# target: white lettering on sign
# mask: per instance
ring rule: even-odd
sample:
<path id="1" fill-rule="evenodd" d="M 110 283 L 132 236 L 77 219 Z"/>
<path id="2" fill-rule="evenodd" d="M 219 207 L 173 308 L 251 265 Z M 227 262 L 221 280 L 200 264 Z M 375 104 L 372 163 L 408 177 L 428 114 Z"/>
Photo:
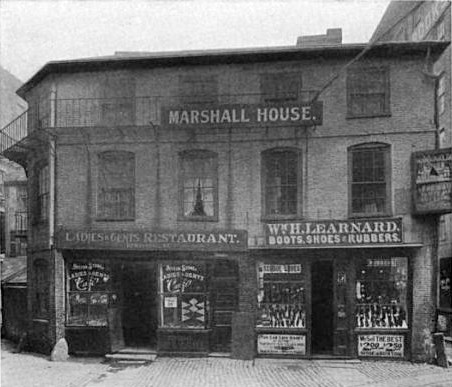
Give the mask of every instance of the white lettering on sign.
<path id="1" fill-rule="evenodd" d="M 404 335 L 358 335 L 358 356 L 369 357 L 379 357 L 404 358 Z"/>
<path id="2" fill-rule="evenodd" d="M 318 101 L 311 104 L 289 104 L 267 105 L 226 105 L 193 107 L 187 108 L 183 107 L 171 108 L 164 107 L 162 112 L 163 122 L 169 125 L 177 126 L 198 125 L 214 125 L 260 123 L 284 123 L 288 124 L 292 123 L 296 123 L 308 125 L 320 125 L 322 122 L 322 112 L 323 106 L 322 102 Z"/>
<path id="3" fill-rule="evenodd" d="M 272 334 L 259 334 L 257 341 L 257 349 L 259 354 L 284 354 L 301 355 L 305 355 L 306 351 L 306 335 L 294 335 Z"/>
<path id="4" fill-rule="evenodd" d="M 389 244 L 402 242 L 402 224 L 400 219 L 392 219 L 394 220 L 341 221 L 319 222 L 269 223 L 266 228 L 267 238 L 267 243 L 272 246 L 327 245 L 348 245 L 371 244 Z"/>

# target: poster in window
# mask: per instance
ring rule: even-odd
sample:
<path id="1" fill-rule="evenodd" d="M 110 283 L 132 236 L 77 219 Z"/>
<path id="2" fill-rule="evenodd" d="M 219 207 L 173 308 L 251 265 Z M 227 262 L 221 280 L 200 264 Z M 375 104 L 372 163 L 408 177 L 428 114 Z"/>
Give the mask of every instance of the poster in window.
<path id="1" fill-rule="evenodd" d="M 275 334 L 260 334 L 257 341 L 258 353 L 261 354 L 280 354 L 301 355 L 305 355 L 306 351 L 306 335 L 297 335 Z"/>

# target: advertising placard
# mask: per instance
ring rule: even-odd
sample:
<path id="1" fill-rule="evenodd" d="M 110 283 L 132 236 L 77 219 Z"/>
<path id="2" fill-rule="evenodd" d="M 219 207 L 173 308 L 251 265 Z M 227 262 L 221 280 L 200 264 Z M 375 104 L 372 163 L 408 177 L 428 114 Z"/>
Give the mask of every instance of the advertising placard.
<path id="1" fill-rule="evenodd" d="M 413 177 L 413 192 L 414 212 L 419 214 L 436 213 L 448 213 L 452 212 L 452 148 L 448 148 L 431 151 L 415 152 L 413 155 L 412 169 Z"/>
<path id="2" fill-rule="evenodd" d="M 404 358 L 404 335 L 395 335 L 371 334 L 369 335 L 358 335 L 358 356 L 367 357 L 381 357 L 400 358 Z"/>
<path id="3" fill-rule="evenodd" d="M 317 221 L 309 221 L 278 223 L 269 223 L 265 225 L 266 239 L 266 244 L 271 247 L 279 248 L 292 247 L 316 247 L 339 246 L 368 245 L 388 245 L 399 244 L 403 242 L 402 220 L 398 218 L 390 219 L 378 219 Z"/>
<path id="4" fill-rule="evenodd" d="M 301 355 L 305 355 L 306 351 L 306 335 L 275 334 L 259 334 L 257 340 L 257 349 L 259 354 L 280 354 Z"/>

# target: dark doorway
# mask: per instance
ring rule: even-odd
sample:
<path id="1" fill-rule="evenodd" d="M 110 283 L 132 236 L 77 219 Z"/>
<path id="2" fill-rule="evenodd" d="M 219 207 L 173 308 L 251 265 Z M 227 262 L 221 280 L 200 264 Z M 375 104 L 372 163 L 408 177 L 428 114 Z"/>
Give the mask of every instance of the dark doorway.
<path id="1" fill-rule="evenodd" d="M 137 263 L 123 264 L 122 271 L 123 305 L 122 314 L 122 321 L 124 340 L 125 346 L 141 346 L 154 347 L 156 344 L 157 314 L 156 298 L 157 282 L 155 270 L 153 265 Z"/>
<path id="2" fill-rule="evenodd" d="M 232 261 L 217 261 L 211 268 L 211 275 L 210 286 L 211 296 L 212 318 L 212 328 L 210 338 L 210 350 L 213 352 L 230 352 L 231 348 L 231 339 L 232 329 L 231 331 L 232 315 L 237 310 L 238 296 L 238 267 L 236 262 Z"/>
<path id="3" fill-rule="evenodd" d="M 312 293 L 312 322 L 311 332 L 312 354 L 332 354 L 333 348 L 333 297 L 334 293 L 333 288 L 333 261 L 319 261 L 313 263 L 311 275 Z"/>

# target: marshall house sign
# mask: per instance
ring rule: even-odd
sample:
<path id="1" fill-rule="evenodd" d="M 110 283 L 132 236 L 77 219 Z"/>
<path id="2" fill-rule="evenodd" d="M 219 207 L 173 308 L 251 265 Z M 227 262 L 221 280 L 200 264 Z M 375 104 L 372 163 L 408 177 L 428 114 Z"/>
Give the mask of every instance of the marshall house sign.
<path id="1" fill-rule="evenodd" d="M 399 244 L 403 242 L 402 221 L 399 217 L 389 219 L 369 219 L 352 221 L 348 220 L 340 221 L 335 220 L 329 221 L 294 222 L 284 223 L 270 223 L 266 224 L 266 244 L 270 247 L 282 248 L 287 247 L 317 247 L 340 246 L 369 245 L 388 245 Z"/>
<path id="2" fill-rule="evenodd" d="M 322 125 L 323 102 L 319 101 L 311 103 L 269 104 L 249 105 L 251 104 L 219 105 L 197 105 L 178 107 L 164 107 L 162 110 L 162 121 L 163 125 L 177 127 L 200 126 L 241 126 L 261 124 L 261 125 L 290 126 L 299 125 L 303 126 Z"/>

